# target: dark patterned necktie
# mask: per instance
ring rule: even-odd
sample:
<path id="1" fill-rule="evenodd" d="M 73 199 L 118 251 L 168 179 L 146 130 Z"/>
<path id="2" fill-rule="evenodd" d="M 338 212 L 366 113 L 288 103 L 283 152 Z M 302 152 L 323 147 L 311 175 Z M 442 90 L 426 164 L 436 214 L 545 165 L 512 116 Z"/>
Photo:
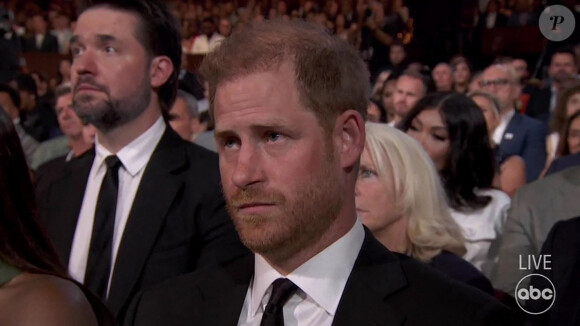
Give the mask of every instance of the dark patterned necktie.
<path id="1" fill-rule="evenodd" d="M 279 278 L 272 283 L 272 292 L 262 317 L 260 326 L 284 326 L 283 307 L 290 297 L 295 293 L 298 288 L 293 282 L 285 278 Z"/>

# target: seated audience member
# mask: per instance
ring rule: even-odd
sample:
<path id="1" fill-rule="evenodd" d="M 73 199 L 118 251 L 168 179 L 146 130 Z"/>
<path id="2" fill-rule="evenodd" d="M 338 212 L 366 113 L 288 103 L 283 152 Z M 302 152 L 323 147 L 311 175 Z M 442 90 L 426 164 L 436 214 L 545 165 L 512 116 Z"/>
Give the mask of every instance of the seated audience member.
<path id="1" fill-rule="evenodd" d="M 526 167 L 526 181 L 530 182 L 538 178 L 546 163 L 546 148 L 545 144 L 546 134 L 546 127 L 542 122 L 521 114 L 516 111 L 515 104 L 520 95 L 521 88 L 512 66 L 505 64 L 495 64 L 485 69 L 481 82 L 482 90 L 490 93 L 496 96 L 500 105 L 500 112 L 501 120 L 499 124 L 495 129 L 493 135 L 493 140 L 498 147 L 499 155 L 496 156 L 500 162 L 514 155 L 520 156 L 524 160 Z"/>
<path id="2" fill-rule="evenodd" d="M 68 59 L 64 59 L 60 61 L 58 71 L 58 86 L 68 84 L 70 84 L 70 79 L 71 61 Z"/>
<path id="3" fill-rule="evenodd" d="M 23 52 L 40 52 L 59 53 L 59 46 L 57 38 L 51 34 L 47 27 L 49 27 L 45 17 L 41 14 L 35 14 L 32 18 L 32 34 L 28 37 L 23 40 L 22 47 Z"/>
<path id="4" fill-rule="evenodd" d="M 20 96 L 20 123 L 26 132 L 39 142 L 55 137 L 61 134 L 58 125 L 56 115 L 53 109 L 40 101 L 38 97 L 36 84 L 33 78 L 28 74 L 20 73 L 16 78 L 17 89 Z"/>
<path id="5" fill-rule="evenodd" d="M 313 24 L 275 20 L 247 25 L 204 60 L 201 70 L 209 82 L 220 162 L 221 182 L 230 213 L 240 237 L 253 254 L 220 266 L 199 271 L 164 283 L 139 295 L 134 302 L 128 318 L 128 325 L 337 325 L 511 325 L 512 313 L 488 295 L 445 276 L 407 256 L 390 252 L 365 229 L 356 215 L 355 190 L 359 162 L 365 139 L 364 119 L 369 93 L 365 63 L 348 43 Z"/>
<path id="6" fill-rule="evenodd" d="M 481 91 L 481 86 L 480 84 L 483 74 L 481 71 L 479 72 L 474 73 L 469 84 L 468 88 L 469 92 Z"/>
<path id="7" fill-rule="evenodd" d="M 452 70 L 452 74 L 454 89 L 456 92 L 463 93 L 467 93 L 469 90 L 469 86 L 471 79 L 471 68 L 469 63 L 466 58 L 462 56 L 458 56 L 451 60 L 450 65 Z"/>
<path id="8" fill-rule="evenodd" d="M 204 18 L 201 24 L 201 34 L 196 37 L 195 38 L 191 47 L 190 51 L 186 52 L 193 54 L 206 54 L 216 49 L 225 39 L 225 37 L 217 32 L 215 26 L 214 20 L 211 18 Z"/>
<path id="9" fill-rule="evenodd" d="M 563 91 L 563 86 L 569 79 L 574 78 L 578 72 L 578 68 L 574 52 L 570 49 L 566 48 L 562 48 L 555 51 L 552 55 L 548 69 L 549 83 L 544 87 L 532 93 L 526 112 L 527 115 L 542 121 L 547 125 L 551 118 L 557 103 L 558 94 Z"/>
<path id="10" fill-rule="evenodd" d="M 71 87 L 65 85 L 57 88 L 55 92 L 56 101 L 55 110 L 60 128 L 64 135 L 59 137 L 48 140 L 40 144 L 40 145 L 32 157 L 31 168 L 35 170 L 45 163 L 57 158 L 62 163 L 70 161 L 72 158 L 80 156 L 93 147 L 95 130 L 91 125 L 85 125 L 76 114 L 73 107 L 73 96 Z"/>
<path id="11" fill-rule="evenodd" d="M 49 79 L 44 73 L 40 72 L 33 72 L 29 75 L 34 79 L 37 87 L 37 91 L 38 99 L 39 103 L 45 107 L 54 107 L 54 94 L 52 90 L 49 85 Z"/>
<path id="12" fill-rule="evenodd" d="M 564 128 L 560 137 L 561 139 L 558 150 L 558 156 L 551 164 L 545 175 L 547 175 L 558 172 L 573 166 L 580 165 L 580 112 L 577 112 L 573 115 L 572 115 Z"/>
<path id="13" fill-rule="evenodd" d="M 203 147 L 212 151 L 217 152 L 217 148 L 216 143 L 214 137 L 214 124 L 212 120 L 208 111 L 204 111 L 199 114 L 200 127 L 196 133 L 193 137 L 195 143 Z"/>
<path id="14" fill-rule="evenodd" d="M 112 320 L 101 303 L 96 298 L 67 278 L 65 268 L 59 264 L 59 260 L 51 244 L 37 223 L 34 196 L 28 170 L 19 140 L 10 118 L 4 111 L 0 109 L 0 263 L 0 325 L 113 325 Z"/>
<path id="15" fill-rule="evenodd" d="M 572 219 L 557 222 L 551 229 L 546 240 L 542 246 L 541 255 L 547 255 L 551 257 L 550 269 L 540 268 L 534 272 L 548 278 L 554 286 L 556 295 L 552 306 L 544 313 L 537 315 L 528 315 L 529 326 L 575 326 L 580 325 L 580 284 L 578 280 L 580 273 L 580 223 L 580 216 Z M 531 311 L 543 311 L 546 307 L 539 302 L 530 301 L 525 308 Z M 538 289 L 542 289 L 545 280 L 538 276 L 531 276 L 531 285 Z"/>
<path id="16" fill-rule="evenodd" d="M 452 69 L 449 64 L 445 63 L 438 63 L 434 68 L 432 72 L 432 77 L 435 84 L 436 91 L 449 91 L 453 90 L 453 82 Z"/>
<path id="17" fill-rule="evenodd" d="M 433 161 L 440 175 L 449 200 L 452 216 L 463 229 L 467 251 L 464 258 L 487 275 L 495 259 L 494 247 L 502 233 L 503 225 L 510 201 L 509 197 L 501 191 L 492 188 L 495 171 L 494 155 L 490 145 L 484 117 L 477 105 L 464 95 L 453 92 L 445 92 L 428 95 L 420 101 L 401 123 L 401 129 L 414 138 L 421 144 Z"/>
<path id="18" fill-rule="evenodd" d="M 380 102 L 375 100 L 370 100 L 367 108 L 366 115 L 367 121 L 381 123 L 386 123 L 387 121 L 387 113 L 386 111 Z"/>
<path id="19" fill-rule="evenodd" d="M 404 71 L 407 64 L 407 53 L 404 44 L 400 41 L 397 40 L 392 43 L 389 48 L 390 69 L 393 71 L 400 72 Z"/>
<path id="20" fill-rule="evenodd" d="M 390 70 L 383 70 L 378 74 L 371 92 L 371 99 L 379 99 L 380 97 L 380 92 L 383 88 L 384 84 L 388 79 L 392 73 L 392 71 Z"/>
<path id="21" fill-rule="evenodd" d="M 425 79 L 421 74 L 414 71 L 406 70 L 397 80 L 395 90 L 393 95 L 394 117 L 389 125 L 394 126 L 402 120 L 418 101 L 426 95 L 427 91 L 427 84 Z"/>
<path id="22" fill-rule="evenodd" d="M 576 216 L 580 210 L 580 202 L 577 197 L 580 190 L 580 166 L 576 166 L 551 175 L 520 188 L 514 197 L 506 221 L 499 251 L 499 258 L 491 277 L 494 287 L 509 293 L 513 293 L 519 281 L 530 273 L 525 270 L 519 270 L 519 256 L 526 257 L 530 255 L 539 255 L 543 244 L 550 230 L 556 222 Z M 521 286 L 527 286 L 529 282 L 529 277 L 522 282 Z"/>
<path id="23" fill-rule="evenodd" d="M 0 107 L 2 107 L 11 120 L 18 135 L 25 154 L 26 160 L 30 164 L 37 149 L 39 144 L 32 136 L 27 133 L 21 125 L 19 113 L 20 99 L 18 92 L 6 84 L 0 84 Z"/>
<path id="24" fill-rule="evenodd" d="M 447 199 L 440 180 L 431 160 L 422 147 L 414 139 L 397 129 L 367 122 L 365 147 L 362 153 L 355 193 L 357 212 L 363 224 L 372 232 L 376 239 L 391 251 L 403 253 L 427 264 L 452 278 L 476 287 L 492 295 L 493 291 L 491 284 L 475 267 L 461 258 L 466 251 L 461 228 L 452 218 L 447 203 Z"/>
<path id="25" fill-rule="evenodd" d="M 565 127 L 571 116 L 580 111 L 580 84 L 577 84 L 563 91 L 558 100 L 553 116 L 550 127 L 551 133 L 547 138 L 546 145 L 548 156 L 547 161 L 549 166 L 552 160 L 558 156 L 557 154 L 561 137 L 560 136 L 564 131 Z"/>
<path id="26" fill-rule="evenodd" d="M 200 124 L 198 114 L 197 101 L 194 96 L 182 90 L 178 90 L 176 99 L 169 112 L 169 124 L 182 138 L 188 141 L 193 141 L 193 135 L 200 129 Z"/>
<path id="27" fill-rule="evenodd" d="M 394 105 L 393 96 L 396 88 L 397 78 L 398 80 L 398 75 L 391 74 L 385 82 L 381 91 L 381 103 L 386 112 L 387 117 L 386 122 L 389 123 L 393 120 L 395 112 Z"/>
<path id="28" fill-rule="evenodd" d="M 490 0 L 487 5 L 486 9 L 484 13 L 478 17 L 478 22 L 477 26 L 479 30 L 486 29 L 491 29 L 497 27 L 505 27 L 509 18 L 502 12 L 500 5 L 499 0 Z"/>
<path id="29" fill-rule="evenodd" d="M 518 188 L 526 184 L 525 163 L 521 157 L 515 155 L 510 157 L 496 160 L 499 164 L 494 182 L 495 187 L 499 188 L 512 198 Z M 495 129 L 499 124 L 500 120 L 499 110 L 500 106 L 496 97 L 488 93 L 480 91 L 469 93 L 469 96 L 481 109 L 485 119 L 489 138 L 490 136 L 490 144 L 494 150 L 496 155 L 498 155 L 498 148 L 493 140 L 492 136 Z"/>

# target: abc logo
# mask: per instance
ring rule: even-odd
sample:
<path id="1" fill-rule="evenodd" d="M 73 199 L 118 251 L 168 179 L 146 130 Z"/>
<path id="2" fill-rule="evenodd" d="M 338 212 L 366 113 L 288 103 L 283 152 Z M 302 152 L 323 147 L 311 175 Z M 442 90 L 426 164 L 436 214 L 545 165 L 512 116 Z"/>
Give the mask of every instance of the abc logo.
<path id="1" fill-rule="evenodd" d="M 530 274 L 521 279 L 516 288 L 515 295 L 516 301 L 522 310 L 529 314 L 537 315 L 545 312 L 551 308 L 555 300 L 556 294 L 553 283 L 545 276 L 540 274 Z M 527 286 L 522 283 L 528 278 Z M 531 279 L 533 284 L 529 284 Z"/>

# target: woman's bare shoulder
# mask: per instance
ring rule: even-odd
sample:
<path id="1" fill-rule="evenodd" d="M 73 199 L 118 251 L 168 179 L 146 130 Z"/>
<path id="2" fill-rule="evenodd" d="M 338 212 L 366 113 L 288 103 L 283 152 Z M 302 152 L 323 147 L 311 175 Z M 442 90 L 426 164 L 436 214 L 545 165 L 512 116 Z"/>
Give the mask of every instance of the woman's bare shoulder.
<path id="1" fill-rule="evenodd" d="M 81 289 L 71 281 L 50 275 L 40 274 L 22 273 L 0 289 L 0 300 L 4 309 L 0 317 L 0 321 L 4 321 L 11 325 L 44 325 L 48 326 L 57 325 L 88 325 L 97 325 L 97 321 L 90 304 Z"/>

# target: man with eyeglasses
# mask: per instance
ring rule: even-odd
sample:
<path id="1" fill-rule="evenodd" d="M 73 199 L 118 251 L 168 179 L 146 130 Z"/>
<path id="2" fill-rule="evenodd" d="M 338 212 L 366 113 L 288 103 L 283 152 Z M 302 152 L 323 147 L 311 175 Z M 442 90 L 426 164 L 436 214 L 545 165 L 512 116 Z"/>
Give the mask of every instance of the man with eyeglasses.
<path id="1" fill-rule="evenodd" d="M 498 147 L 499 153 L 498 158 L 499 164 L 508 158 L 514 155 L 518 155 L 524 160 L 526 167 L 526 178 L 528 182 L 535 180 L 539 175 L 546 163 L 546 154 L 545 141 L 547 132 L 546 127 L 542 122 L 524 115 L 519 114 L 515 109 L 515 104 L 521 93 L 521 88 L 514 70 L 512 66 L 508 65 L 492 65 L 484 71 L 480 85 L 484 91 L 494 94 L 498 99 L 500 103 L 500 108 L 501 122 L 496 128 L 493 134 L 493 139 Z"/>

